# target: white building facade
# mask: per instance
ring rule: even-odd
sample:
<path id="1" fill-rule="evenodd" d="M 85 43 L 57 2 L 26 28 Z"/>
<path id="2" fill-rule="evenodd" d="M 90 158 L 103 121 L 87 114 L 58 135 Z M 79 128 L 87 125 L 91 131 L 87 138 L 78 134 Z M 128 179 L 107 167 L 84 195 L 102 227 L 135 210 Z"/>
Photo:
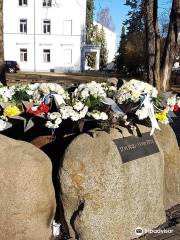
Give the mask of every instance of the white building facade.
<path id="1" fill-rule="evenodd" d="M 80 71 L 81 67 L 81 49 L 85 41 L 86 4 L 86 0 L 5 0 L 3 12 L 4 16 L 4 52 L 5 60 L 14 60 L 18 62 L 22 71 L 57 71 L 61 72 L 72 71 Z"/>

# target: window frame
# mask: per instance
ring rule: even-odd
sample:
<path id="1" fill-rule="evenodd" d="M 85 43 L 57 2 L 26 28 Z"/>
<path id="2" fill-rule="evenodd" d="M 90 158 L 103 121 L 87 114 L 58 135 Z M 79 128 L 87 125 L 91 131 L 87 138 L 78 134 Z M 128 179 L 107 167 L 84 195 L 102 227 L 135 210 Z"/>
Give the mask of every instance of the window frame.
<path id="1" fill-rule="evenodd" d="M 50 36 L 51 32 L 51 20 L 49 19 L 43 19 L 42 22 L 42 30 L 43 34 L 47 34 L 48 35 L 49 34 Z M 45 22 L 49 22 L 50 23 L 45 23 Z M 49 31 L 47 31 L 48 29 L 49 26 Z"/>
<path id="2" fill-rule="evenodd" d="M 19 20 L 19 32 L 22 34 L 27 34 L 27 19 L 23 19 L 25 18 Z M 21 26 L 22 28 L 23 31 L 21 31 Z M 23 22 L 24 20 L 24 24 Z"/>
<path id="3" fill-rule="evenodd" d="M 52 7 L 52 0 L 43 0 L 42 3 L 42 7 Z"/>
<path id="4" fill-rule="evenodd" d="M 28 60 L 28 53 L 27 48 L 20 48 L 20 62 L 27 62 Z"/>
<path id="5" fill-rule="evenodd" d="M 73 20 L 71 19 L 65 19 L 63 23 L 63 35 L 66 36 L 72 36 L 73 34 Z M 66 26 L 65 25 L 66 22 L 70 22 L 70 28 L 71 26 L 70 33 L 65 33 Z"/>
<path id="6" fill-rule="evenodd" d="M 64 59 L 64 64 L 68 66 L 68 65 L 72 65 L 73 59 L 72 60 L 73 56 L 73 54 L 72 56 L 73 52 L 72 48 L 66 48 L 63 50 L 63 54 L 67 54 L 65 52 L 69 51 L 70 53 L 70 61 L 65 61 Z"/>
<path id="7" fill-rule="evenodd" d="M 22 7 L 27 7 L 28 5 L 28 0 L 19 0 L 19 6 Z M 26 3 L 25 4 L 25 2 L 26 2 Z"/>
<path id="8" fill-rule="evenodd" d="M 44 50 L 43 48 L 43 62 L 46 63 L 50 63 L 51 61 L 51 49 L 49 49 L 45 48 Z"/>

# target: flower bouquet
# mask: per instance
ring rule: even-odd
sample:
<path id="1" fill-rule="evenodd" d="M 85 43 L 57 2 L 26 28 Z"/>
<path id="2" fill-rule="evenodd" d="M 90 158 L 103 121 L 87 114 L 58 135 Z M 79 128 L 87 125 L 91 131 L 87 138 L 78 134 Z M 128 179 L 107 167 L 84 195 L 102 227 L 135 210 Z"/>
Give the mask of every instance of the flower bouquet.
<path id="1" fill-rule="evenodd" d="M 125 82 L 122 86 L 117 92 L 115 97 L 117 102 L 122 109 L 125 105 L 126 110 L 124 110 L 128 113 L 129 113 L 139 120 L 141 121 L 144 120 L 149 120 L 150 123 L 152 127 L 152 129 L 151 133 L 152 135 L 155 129 L 160 129 L 158 124 L 158 120 L 159 121 L 163 123 L 168 123 L 168 112 L 165 105 L 163 103 L 163 96 L 158 95 L 158 92 L 156 88 L 147 83 L 133 79 L 128 82 Z"/>
<path id="2" fill-rule="evenodd" d="M 0 130 L 2 131 L 7 128 L 8 123 L 14 118 L 24 120 L 25 126 L 24 131 L 28 130 L 35 125 L 34 120 L 38 117 L 43 119 L 44 124 L 52 133 L 66 122 L 73 127 L 78 125 L 82 132 L 85 124 L 94 125 L 92 127 L 101 125 L 101 128 L 115 124 L 123 124 L 128 125 L 132 120 L 135 121 L 149 120 L 151 124 L 152 128 L 151 134 L 153 134 L 154 130 L 159 129 L 158 121 L 167 124 L 170 118 L 169 113 L 173 111 L 178 111 L 180 107 L 180 99 L 176 95 L 166 96 L 160 96 L 156 88 L 147 83 L 133 79 L 124 83 L 119 89 L 106 83 L 98 83 L 94 81 L 89 83 L 81 84 L 73 89 L 68 90 L 55 83 L 38 83 L 19 86 L 9 86 L 9 87 L 0 85 L 0 104 L 1 108 L 0 117 Z"/>

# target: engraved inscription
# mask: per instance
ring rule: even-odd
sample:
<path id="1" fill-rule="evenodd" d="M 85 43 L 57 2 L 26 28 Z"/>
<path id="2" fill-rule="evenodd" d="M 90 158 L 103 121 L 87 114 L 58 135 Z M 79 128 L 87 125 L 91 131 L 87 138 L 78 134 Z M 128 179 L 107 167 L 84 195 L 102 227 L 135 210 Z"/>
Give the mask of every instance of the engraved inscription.
<path id="1" fill-rule="evenodd" d="M 115 143 L 117 147 L 122 158 L 123 163 L 134 160 L 140 158 L 152 155 L 159 152 L 159 150 L 155 141 L 153 137 L 149 133 L 145 133 L 141 135 L 143 136 L 142 137 L 130 136 L 130 137 L 118 139 L 114 140 Z"/>

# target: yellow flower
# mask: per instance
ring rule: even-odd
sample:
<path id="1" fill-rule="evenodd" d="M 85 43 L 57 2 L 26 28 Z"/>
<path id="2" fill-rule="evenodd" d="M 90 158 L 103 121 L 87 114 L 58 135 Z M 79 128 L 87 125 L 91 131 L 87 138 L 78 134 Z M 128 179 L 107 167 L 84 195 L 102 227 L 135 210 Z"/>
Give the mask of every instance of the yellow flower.
<path id="1" fill-rule="evenodd" d="M 21 113 L 20 109 L 16 106 L 14 105 L 11 105 L 7 106 L 4 110 L 3 115 L 6 117 L 11 117 L 20 115 Z"/>
<path id="2" fill-rule="evenodd" d="M 167 123 L 168 121 L 167 112 L 165 111 L 160 112 L 155 114 L 156 119 L 157 119 L 162 123 Z"/>

